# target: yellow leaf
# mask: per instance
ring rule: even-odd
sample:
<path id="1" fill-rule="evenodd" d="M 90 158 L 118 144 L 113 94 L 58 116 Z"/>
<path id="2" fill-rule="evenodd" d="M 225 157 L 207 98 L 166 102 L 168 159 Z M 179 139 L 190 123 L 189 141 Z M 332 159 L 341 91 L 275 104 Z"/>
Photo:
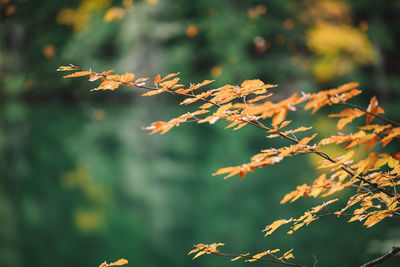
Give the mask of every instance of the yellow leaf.
<path id="1" fill-rule="evenodd" d="M 77 70 L 77 67 L 72 65 L 70 66 L 61 66 L 56 70 L 59 71 L 68 71 Z"/>
<path id="2" fill-rule="evenodd" d="M 398 164 L 399 166 L 399 160 L 394 159 L 393 157 L 389 157 L 388 162 L 389 163 L 387 163 L 390 168 L 395 168 Z"/>
<path id="3" fill-rule="evenodd" d="M 264 251 L 266 252 L 259 253 L 253 256 L 252 255 L 252 259 L 249 259 L 244 262 L 253 262 L 258 260 L 264 256 L 270 253 L 269 251 Z"/>
<path id="4" fill-rule="evenodd" d="M 191 259 L 194 259 L 206 253 L 206 252 L 207 251 L 203 250 L 199 252 Z"/>
<path id="5" fill-rule="evenodd" d="M 120 20 L 124 18 L 126 12 L 125 9 L 117 7 L 116 7 L 109 8 L 104 17 L 104 21 L 106 22 L 110 22 L 116 20 Z"/>
<path id="6" fill-rule="evenodd" d="M 267 95 L 260 95 L 256 97 L 255 98 L 248 101 L 246 102 L 250 103 L 253 103 L 269 97 L 273 94 L 269 94 Z"/>
<path id="7" fill-rule="evenodd" d="M 129 262 L 125 259 L 120 259 L 117 261 L 109 264 L 109 266 L 119 266 L 127 264 Z"/>
<path id="8" fill-rule="evenodd" d="M 243 254 L 239 256 L 232 259 L 231 260 L 231 261 L 235 261 L 246 256 L 250 255 L 250 253 L 245 253 L 247 254 Z"/>
<path id="9" fill-rule="evenodd" d="M 168 79 L 178 75 L 181 73 L 179 72 L 175 73 L 172 73 L 167 75 L 163 78 L 159 81 L 162 82 Z"/>
<path id="10" fill-rule="evenodd" d="M 275 221 L 271 224 L 267 226 L 266 227 L 263 231 L 267 231 L 265 235 L 266 236 L 270 235 L 273 232 L 278 228 L 284 224 L 286 224 L 292 221 L 292 219 L 287 220 L 283 219 L 282 219 Z"/>
<path id="11" fill-rule="evenodd" d="M 290 121 L 286 121 L 282 122 L 280 126 L 279 125 L 279 129 L 282 129 L 283 128 L 292 122 L 291 119 Z"/>
<path id="12" fill-rule="evenodd" d="M 275 114 L 272 120 L 272 124 L 275 125 L 277 125 L 284 121 L 285 118 L 287 114 L 287 109 L 281 108 L 283 109 L 280 109 L 278 113 Z"/>
<path id="13" fill-rule="evenodd" d="M 291 252 L 293 251 L 293 248 L 285 253 L 284 254 L 282 257 L 283 259 L 287 259 L 294 258 L 294 256 Z"/>

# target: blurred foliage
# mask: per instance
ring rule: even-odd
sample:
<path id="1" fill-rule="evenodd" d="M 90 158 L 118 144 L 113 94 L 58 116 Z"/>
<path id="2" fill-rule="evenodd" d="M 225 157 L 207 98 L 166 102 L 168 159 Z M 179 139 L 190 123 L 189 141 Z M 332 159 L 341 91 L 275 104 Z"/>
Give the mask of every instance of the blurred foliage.
<path id="1" fill-rule="evenodd" d="M 246 161 L 251 154 L 272 145 L 262 134 L 246 130 L 238 134 L 228 134 L 219 128 L 182 127 L 163 137 L 147 137 L 139 128 L 155 120 L 168 119 L 181 112 L 167 105 L 174 99 L 139 99 L 133 91 L 90 93 L 86 83 L 63 79 L 55 71 L 58 66 L 72 63 L 100 70 L 113 68 L 120 72 L 131 71 L 138 74 L 182 72 L 184 80 L 195 82 L 216 77 L 218 83 L 241 83 L 243 79 L 259 78 L 269 83 L 280 84 L 275 95 L 283 96 L 293 91 L 325 89 L 353 80 L 359 82 L 365 91 L 365 100 L 376 94 L 392 119 L 399 120 L 400 107 L 396 101 L 400 95 L 400 69 L 398 44 L 400 35 L 400 1 L 356 0 L 341 1 L 281 0 L 258 1 L 222 0 L 97 1 L 91 0 L 58 1 L 2 0 L 0 4 L 0 156 L 0 265 L 6 267 L 29 266 L 97 266 L 106 259 L 110 261 L 125 257 L 132 265 L 155 266 L 215 266 L 232 265 L 226 259 L 206 258 L 193 261 L 185 254 L 193 243 L 224 240 L 233 252 L 246 248 L 255 251 L 267 247 L 296 248 L 298 262 L 313 262 L 312 253 L 322 266 L 357 265 L 380 253 L 379 245 L 399 238 L 398 225 L 389 221 L 367 232 L 358 225 L 326 219 L 290 238 L 279 234 L 265 239 L 260 231 L 274 219 L 299 212 L 314 203 L 312 198 L 290 205 L 279 206 L 279 200 L 294 186 L 318 175 L 312 168 L 303 168 L 311 161 L 306 158 L 292 159 L 281 165 L 239 180 L 224 181 L 209 175 L 218 168 Z M 316 118 L 315 127 L 324 135 L 326 123 Z M 298 125 L 307 125 L 298 113 L 292 117 Z M 352 234 L 356 231 L 361 233 L 355 240 Z M 386 266 L 397 266 L 393 261 Z"/>

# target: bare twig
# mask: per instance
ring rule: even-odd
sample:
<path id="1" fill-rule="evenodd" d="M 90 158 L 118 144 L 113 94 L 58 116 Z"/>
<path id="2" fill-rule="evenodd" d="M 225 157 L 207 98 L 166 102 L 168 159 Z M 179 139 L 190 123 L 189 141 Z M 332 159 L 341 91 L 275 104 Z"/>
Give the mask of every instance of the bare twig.
<path id="1" fill-rule="evenodd" d="M 317 265 L 318 261 L 315 255 L 312 255 L 314 259 L 314 263 L 313 267 L 315 267 Z"/>
<path id="2" fill-rule="evenodd" d="M 393 249 L 392 250 L 382 256 L 371 261 L 360 266 L 363 267 L 368 267 L 373 266 L 377 264 L 381 263 L 386 260 L 398 253 L 400 252 L 400 246 L 395 246 L 391 248 Z"/>

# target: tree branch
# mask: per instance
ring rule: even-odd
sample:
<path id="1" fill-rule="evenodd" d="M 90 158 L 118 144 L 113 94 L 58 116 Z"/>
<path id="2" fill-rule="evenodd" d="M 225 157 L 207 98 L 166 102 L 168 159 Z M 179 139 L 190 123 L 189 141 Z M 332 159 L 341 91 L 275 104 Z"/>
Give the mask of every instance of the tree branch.
<path id="1" fill-rule="evenodd" d="M 368 267 L 381 263 L 386 260 L 398 253 L 400 252 L 400 246 L 396 246 L 392 247 L 392 250 L 380 257 L 373 260 L 362 265 L 360 266 L 363 267 Z"/>
<path id="2" fill-rule="evenodd" d="M 393 198 L 395 195 L 394 193 L 387 189 L 369 181 L 360 175 L 356 176 L 351 167 L 347 166 L 346 164 L 342 164 L 340 168 L 346 172 L 350 175 L 367 184 Z M 393 121 L 389 120 L 374 113 L 372 113 L 362 108 L 352 104 L 344 102 L 339 103 L 339 104 L 359 109 L 366 113 L 382 120 L 386 122 L 400 126 L 400 124 Z M 270 131 L 271 129 L 260 122 L 255 120 L 241 120 L 249 123 L 252 125 L 265 130 Z M 337 161 L 333 159 L 328 155 L 315 149 L 311 149 L 310 152 L 314 153 L 327 160 L 333 163 L 337 163 Z M 275 133 L 284 138 L 298 145 L 299 141 L 292 137 L 288 136 L 277 130 L 276 129 Z M 193 98 L 194 96 L 189 94 L 183 93 L 178 93 L 168 88 L 166 92 L 176 95 L 179 95 Z M 160 89 L 143 85 L 134 84 L 133 86 L 147 90 L 158 90 Z M 212 101 L 211 101 L 206 98 L 202 97 L 198 99 L 211 104 L 217 107 L 221 107 L 221 105 Z M 96 73 L 96 74 L 106 79 L 106 75 Z M 116 81 L 122 84 L 128 85 L 127 82 Z M 84 70 L 81 68 L 76 66 L 70 65 L 80 70 Z"/>
<path id="3" fill-rule="evenodd" d="M 300 267 L 305 267 L 305 266 L 293 263 L 290 263 L 283 260 L 277 260 L 262 258 L 255 258 L 251 256 L 243 255 L 239 255 L 229 254 L 218 252 L 210 252 L 213 254 L 220 256 L 230 257 L 235 258 L 239 257 L 249 259 L 254 259 L 258 261 L 271 262 L 278 264 L 291 266 Z"/>
<path id="4" fill-rule="evenodd" d="M 350 175 L 367 184 L 379 191 L 382 192 L 391 197 L 395 196 L 391 191 L 387 189 L 369 181 L 360 175 L 355 176 L 355 174 L 350 167 L 344 164 L 343 163 L 341 167 L 339 167 Z M 311 152 L 318 155 L 323 158 L 333 163 L 337 163 L 337 161 L 333 159 L 328 155 L 315 149 L 311 149 L 310 152 Z M 297 144 L 299 141 L 276 130 L 275 133 L 284 138 L 291 141 L 292 142 Z M 257 121 L 252 121 L 251 124 L 265 130 L 269 130 L 271 129 L 267 127 L 263 124 Z"/>
<path id="5" fill-rule="evenodd" d="M 339 102 L 341 103 L 337 103 L 337 105 L 341 105 L 357 109 L 364 112 L 369 115 L 376 117 L 376 118 L 381 120 L 387 123 L 400 127 L 400 123 L 396 122 L 379 115 L 372 112 L 370 112 L 363 108 L 357 105 L 345 102 Z"/>

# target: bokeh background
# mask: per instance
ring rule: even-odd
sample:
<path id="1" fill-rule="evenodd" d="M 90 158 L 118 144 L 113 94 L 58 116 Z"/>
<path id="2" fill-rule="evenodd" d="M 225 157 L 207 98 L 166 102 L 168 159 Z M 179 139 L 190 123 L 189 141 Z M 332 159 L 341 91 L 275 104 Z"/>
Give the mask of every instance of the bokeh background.
<path id="1" fill-rule="evenodd" d="M 281 85 L 274 91 L 276 100 L 297 91 L 312 92 L 337 86 L 350 81 L 358 81 L 364 93 L 352 102 L 367 106 L 370 96 L 377 95 L 389 118 L 400 120 L 400 68 L 400 19 L 400 1 L 362 0 L 195 0 L 149 0 L 145 1 L 77 0 L 66 1 L 44 0 L 0 0 L 0 267 L 98 266 L 101 262 L 127 258 L 130 266 L 245 266 L 249 264 L 215 256 L 205 256 L 193 261 L 186 255 L 195 243 L 225 242 L 224 251 L 233 253 L 258 252 L 269 249 L 294 250 L 297 263 L 312 265 L 316 256 L 320 266 L 355 266 L 378 256 L 400 240 L 399 221 L 385 221 L 368 230 L 358 223 L 346 223 L 345 219 L 323 218 L 289 237 L 282 229 L 266 239 L 260 231 L 275 219 L 295 217 L 322 200 L 304 199 L 292 204 L 279 205 L 281 198 L 296 186 L 317 177 L 316 158 L 299 156 L 272 167 L 261 169 L 241 180 L 236 177 L 226 180 L 210 175 L 218 168 L 240 164 L 262 149 L 285 144 L 265 139 L 265 133 L 248 127 L 236 132 L 222 129 L 227 125 L 184 125 L 163 136 L 149 136 L 139 128 L 157 120 L 167 120 L 187 111 L 186 107 L 178 107 L 179 99 L 170 96 L 142 97 L 136 88 L 120 88 L 116 91 L 88 92 L 95 86 L 84 79 L 63 79 L 56 67 L 70 63 L 99 71 L 113 69 L 120 73 L 130 72 L 147 77 L 181 71 L 182 83 L 199 82 L 205 79 L 216 79 L 215 85 L 240 84 L 243 80 L 258 78 L 266 82 Z M 296 125 L 311 126 L 323 137 L 335 131 L 335 121 L 326 117 L 326 109 L 315 115 L 301 112 L 290 115 Z M 394 257 L 383 266 L 398 266 L 400 257 Z M 339 155 L 341 150 L 332 146 L 329 153 Z"/>

